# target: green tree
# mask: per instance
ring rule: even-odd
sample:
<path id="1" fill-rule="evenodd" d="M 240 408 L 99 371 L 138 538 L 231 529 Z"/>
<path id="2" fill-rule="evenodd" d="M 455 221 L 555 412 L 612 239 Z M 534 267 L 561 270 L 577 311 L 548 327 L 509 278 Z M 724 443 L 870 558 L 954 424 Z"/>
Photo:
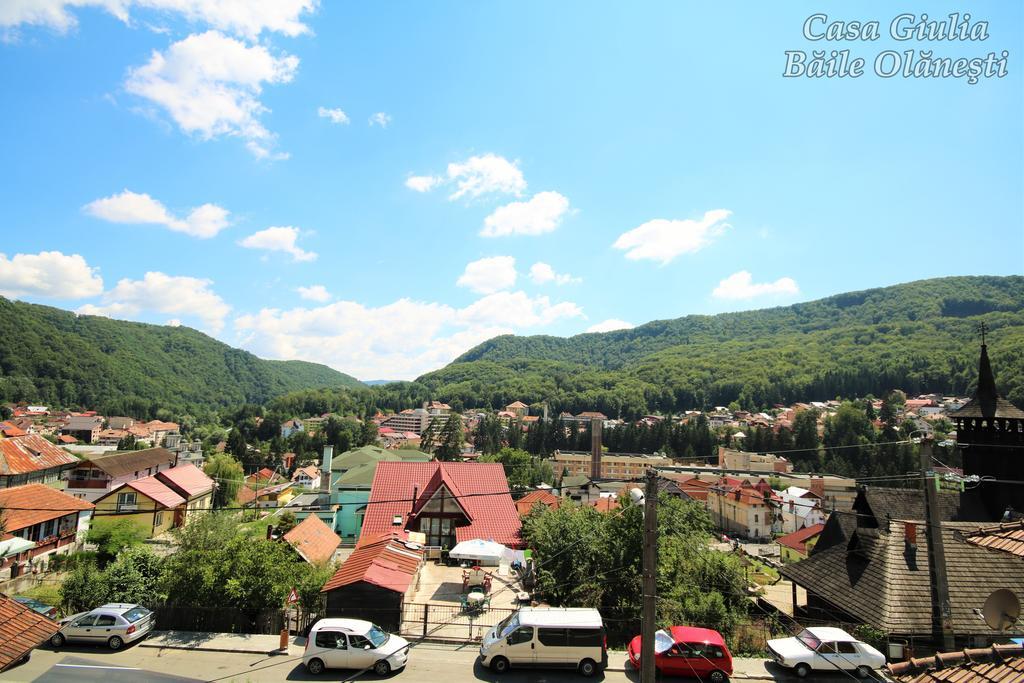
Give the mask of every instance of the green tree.
<path id="1" fill-rule="evenodd" d="M 105 576 L 92 561 L 77 562 L 70 574 L 63 582 L 59 590 L 60 594 L 61 610 L 66 614 L 73 614 L 89 610 L 108 602 L 109 592 Z"/>
<path id="2" fill-rule="evenodd" d="M 118 451 L 136 450 L 136 437 L 132 434 L 127 434 L 118 441 L 117 448 Z"/>
<path id="3" fill-rule="evenodd" d="M 541 483 L 554 484 L 553 470 L 550 463 L 542 459 L 532 456 L 524 450 L 508 448 L 504 448 L 496 454 L 484 455 L 479 458 L 479 462 L 496 462 L 502 464 L 507 479 L 511 488 L 515 489 L 532 488 Z"/>
<path id="4" fill-rule="evenodd" d="M 244 471 L 242 465 L 228 454 L 213 454 L 207 461 L 204 467 L 204 472 L 215 481 L 216 487 L 214 493 L 214 506 L 218 508 L 228 507 L 235 499 L 244 481 Z"/>
<path id="5" fill-rule="evenodd" d="M 109 601 L 152 605 L 159 601 L 159 597 L 157 588 L 160 576 L 161 560 L 145 547 L 136 546 L 123 549 L 117 557 L 103 572 Z"/>

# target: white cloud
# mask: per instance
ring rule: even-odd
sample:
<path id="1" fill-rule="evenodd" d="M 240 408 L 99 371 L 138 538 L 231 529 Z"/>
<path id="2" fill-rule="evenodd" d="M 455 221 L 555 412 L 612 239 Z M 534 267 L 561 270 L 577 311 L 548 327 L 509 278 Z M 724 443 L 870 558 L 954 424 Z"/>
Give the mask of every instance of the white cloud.
<path id="1" fill-rule="evenodd" d="M 262 125 L 259 118 L 268 110 L 259 100 L 263 85 L 290 82 L 295 75 L 299 61 L 297 57 L 286 55 L 278 57 L 261 45 L 251 46 L 215 31 L 195 34 L 173 44 L 164 52 L 154 51 L 148 63 L 130 70 L 125 85 L 126 90 L 163 108 L 184 132 L 208 140 L 224 135 L 244 139 L 248 149 L 258 158 L 285 157 L 271 152 L 276 137 Z"/>
<path id="2" fill-rule="evenodd" d="M 421 193 L 429 191 L 445 180 L 437 176 L 410 176 L 405 182 L 405 187 Z"/>
<path id="3" fill-rule="evenodd" d="M 754 284 L 752 276 L 748 271 L 739 271 L 722 280 L 712 293 L 715 298 L 735 300 L 752 298 L 769 295 L 795 295 L 799 293 L 798 285 L 792 278 L 782 277 L 773 282 Z"/>
<path id="4" fill-rule="evenodd" d="M 327 108 L 320 106 L 317 111 L 319 117 L 324 118 L 329 118 L 333 124 L 348 124 L 350 120 L 347 114 L 341 108 Z"/>
<path id="5" fill-rule="evenodd" d="M 522 328 L 544 325 L 563 318 L 583 315 L 579 307 L 571 303 L 552 304 L 546 297 L 531 299 L 522 292 L 501 292 L 485 297 L 461 310 L 443 304 L 401 299 L 385 306 L 373 307 L 350 301 L 339 301 L 313 308 L 269 309 L 238 317 L 234 322 L 241 344 L 261 356 L 284 359 L 304 359 L 323 363 L 362 378 L 382 377 L 412 379 L 427 371 L 443 366 L 468 349 L 494 336 L 510 333 Z"/>
<path id="6" fill-rule="evenodd" d="M 96 268 L 90 267 L 80 254 L 66 255 L 58 251 L 46 251 L 36 254 L 16 254 L 10 259 L 0 252 L 0 295 L 11 298 L 32 297 L 41 297 L 59 299 L 74 299 L 96 296 L 102 292 L 103 282 Z"/>
<path id="7" fill-rule="evenodd" d="M 474 292 L 488 294 L 513 287 L 516 281 L 517 275 L 514 257 L 508 256 L 487 257 L 467 264 L 464 272 L 458 279 L 456 285 L 469 288 Z"/>
<path id="8" fill-rule="evenodd" d="M 561 285 L 582 282 L 581 278 L 577 278 L 565 273 L 557 273 L 549 264 L 542 262 L 537 262 L 532 265 L 530 271 L 530 276 L 535 284 L 545 284 L 549 282 L 553 282 L 557 285 Z"/>
<path id="9" fill-rule="evenodd" d="M 302 299 L 323 303 L 330 300 L 331 295 L 323 285 L 313 285 L 308 287 L 304 286 L 297 287 L 296 290 Z"/>
<path id="10" fill-rule="evenodd" d="M 382 128 L 387 128 L 392 119 L 391 116 L 384 112 L 376 112 L 369 117 L 368 122 L 370 126 L 378 125 Z"/>
<path id="11" fill-rule="evenodd" d="M 90 202 L 82 208 L 85 212 L 100 219 L 116 223 L 145 224 L 156 224 L 163 225 L 171 230 L 202 238 L 212 237 L 229 225 L 227 210 L 214 204 L 204 204 L 192 210 L 186 218 L 180 219 L 172 215 L 163 204 L 147 194 L 141 194 L 125 189 L 122 193 Z"/>
<path id="12" fill-rule="evenodd" d="M 24 24 L 45 26 L 63 33 L 78 24 L 75 15 L 68 10 L 84 7 L 95 7 L 103 9 L 125 23 L 130 22 L 129 9 L 134 7 L 181 15 L 185 19 L 252 39 L 256 38 L 264 31 L 277 32 L 292 37 L 308 32 L 309 28 L 299 19 L 302 14 L 316 10 L 318 0 L 4 0 L 0 5 L 0 27 L 13 27 Z"/>
<path id="13" fill-rule="evenodd" d="M 115 317 L 132 317 L 145 313 L 159 313 L 177 316 L 188 316 L 199 320 L 209 331 L 218 332 L 223 328 L 225 318 L 230 310 L 230 306 L 209 288 L 213 281 L 185 276 L 170 276 L 161 272 L 147 272 L 142 280 L 121 279 L 112 290 L 103 294 L 101 305 L 86 304 L 76 311 L 81 314 Z"/>
<path id="14" fill-rule="evenodd" d="M 298 247 L 296 243 L 300 233 L 298 228 L 290 226 L 274 226 L 255 233 L 246 237 L 239 242 L 240 246 L 253 249 L 260 249 L 268 251 L 280 251 L 290 254 L 294 261 L 311 261 L 317 259 L 317 253 L 306 251 Z"/>
<path id="15" fill-rule="evenodd" d="M 176 318 L 172 318 L 167 320 L 166 325 L 172 327 L 180 327 L 182 324 L 181 320 Z"/>
<path id="16" fill-rule="evenodd" d="M 632 329 L 635 325 L 626 321 L 615 319 L 608 319 L 592 325 L 586 329 L 586 332 L 591 333 L 609 332 L 611 331 L 627 329 Z"/>
<path id="17" fill-rule="evenodd" d="M 569 207 L 569 200 L 558 192 L 546 191 L 534 195 L 530 200 L 523 202 L 513 202 L 498 208 L 486 218 L 480 236 L 489 237 L 512 235 L 538 235 L 553 231 L 557 228 Z"/>
<path id="18" fill-rule="evenodd" d="M 684 220 L 654 219 L 620 235 L 613 246 L 618 249 L 626 251 L 626 258 L 633 260 L 647 259 L 657 261 L 663 265 L 668 263 L 680 254 L 696 252 L 710 244 L 712 239 L 722 234 L 729 226 L 724 221 L 732 213 L 728 210 L 719 209 L 706 212 L 701 220 L 688 219 Z"/>

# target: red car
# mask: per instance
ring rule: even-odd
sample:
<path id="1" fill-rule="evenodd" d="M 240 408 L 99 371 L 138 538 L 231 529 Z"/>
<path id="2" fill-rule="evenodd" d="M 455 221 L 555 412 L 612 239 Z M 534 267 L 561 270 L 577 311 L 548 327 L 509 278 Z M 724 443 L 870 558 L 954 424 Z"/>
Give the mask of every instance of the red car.
<path id="1" fill-rule="evenodd" d="M 692 677 L 717 683 L 725 683 L 733 672 L 732 657 L 722 636 L 716 631 L 704 628 L 683 626 L 673 626 L 667 629 L 659 630 L 655 635 L 655 667 L 662 674 L 676 676 Z M 642 649 L 641 644 L 641 636 L 636 636 L 628 645 L 628 657 L 633 666 L 639 670 Z"/>

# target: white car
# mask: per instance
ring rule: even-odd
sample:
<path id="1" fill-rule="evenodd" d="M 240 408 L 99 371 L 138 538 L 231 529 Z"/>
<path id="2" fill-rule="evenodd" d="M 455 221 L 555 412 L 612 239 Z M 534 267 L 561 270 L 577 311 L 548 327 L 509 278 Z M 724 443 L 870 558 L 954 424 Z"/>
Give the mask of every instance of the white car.
<path id="1" fill-rule="evenodd" d="M 389 634 L 369 621 L 344 618 L 319 619 L 310 630 L 302 662 L 311 674 L 318 675 L 328 668 L 372 670 L 379 676 L 386 676 L 392 672 L 404 668 L 407 662 L 409 647 L 408 641 L 396 635 Z"/>
<path id="2" fill-rule="evenodd" d="M 861 642 L 841 629 L 829 627 L 804 628 L 797 636 L 789 638 L 769 640 L 767 644 L 770 655 L 781 666 L 793 669 L 798 677 L 805 678 L 815 671 L 840 671 L 854 672 L 861 678 L 871 677 L 873 670 L 884 666 L 886 661 L 883 654 L 871 646 Z"/>
<path id="3" fill-rule="evenodd" d="M 155 618 L 151 611 L 141 605 L 122 603 L 109 603 L 87 612 L 75 614 L 58 621 L 62 629 L 50 638 L 50 644 L 54 647 L 62 647 L 66 642 L 73 641 L 107 645 L 111 650 L 118 650 L 128 643 L 144 638 L 155 627 Z"/>

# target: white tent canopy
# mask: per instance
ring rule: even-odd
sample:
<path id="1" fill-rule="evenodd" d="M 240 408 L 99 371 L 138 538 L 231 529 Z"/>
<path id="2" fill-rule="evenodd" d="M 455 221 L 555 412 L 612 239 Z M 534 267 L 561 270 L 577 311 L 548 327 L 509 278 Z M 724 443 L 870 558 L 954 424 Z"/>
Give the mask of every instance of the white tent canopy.
<path id="1" fill-rule="evenodd" d="M 503 559 L 510 559 L 515 552 L 500 543 L 479 539 L 474 539 L 461 542 L 454 546 L 449 553 L 449 557 L 460 560 L 475 560 L 482 564 L 497 565 Z"/>

